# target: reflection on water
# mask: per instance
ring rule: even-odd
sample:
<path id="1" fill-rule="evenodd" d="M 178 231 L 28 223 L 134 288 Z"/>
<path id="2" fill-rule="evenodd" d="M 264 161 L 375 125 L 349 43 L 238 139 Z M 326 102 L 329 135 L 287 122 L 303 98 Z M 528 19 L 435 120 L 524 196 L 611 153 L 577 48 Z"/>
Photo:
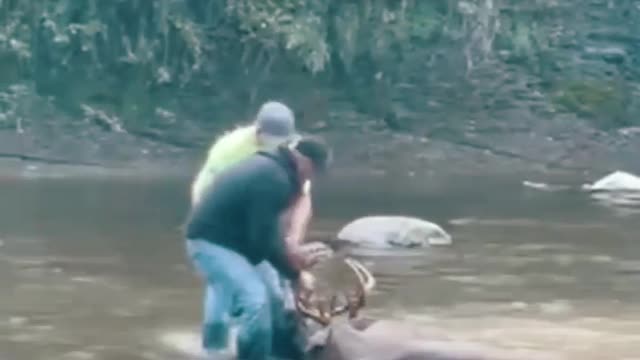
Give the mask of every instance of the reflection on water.
<path id="1" fill-rule="evenodd" d="M 550 351 L 567 359 L 631 359 L 640 355 L 640 243 L 636 233 L 640 226 L 632 214 L 620 215 L 590 200 L 585 194 L 534 192 L 523 190 L 517 180 L 512 187 L 494 183 L 476 183 L 470 185 L 405 194 L 382 183 L 355 188 L 344 184 L 320 188 L 312 234 L 315 239 L 329 239 L 341 226 L 359 215 L 379 213 L 401 213 L 428 218 L 445 225 L 455 238 L 452 246 L 398 253 L 391 257 L 379 252 L 357 253 L 378 277 L 378 286 L 368 306 L 370 315 L 398 318 L 423 330 L 431 338 L 470 340 L 506 348 Z M 200 310 L 200 286 L 185 261 L 179 229 L 186 209 L 186 181 L 56 179 L 27 181 L 5 180 L 0 192 L 0 283 L 4 292 L 0 299 L 0 357 L 10 359 L 176 359 L 160 342 L 163 334 L 189 329 L 198 331 Z"/>
<path id="2" fill-rule="evenodd" d="M 640 192 L 632 192 L 617 191 L 613 192 L 598 192 L 591 194 L 591 197 L 598 203 L 609 208 L 613 211 L 621 215 L 632 215 L 640 213 Z"/>

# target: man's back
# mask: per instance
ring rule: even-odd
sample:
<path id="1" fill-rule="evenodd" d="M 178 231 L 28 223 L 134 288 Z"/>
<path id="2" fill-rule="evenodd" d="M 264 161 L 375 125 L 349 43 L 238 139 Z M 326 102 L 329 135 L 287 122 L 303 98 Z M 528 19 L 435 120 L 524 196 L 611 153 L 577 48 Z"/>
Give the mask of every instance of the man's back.
<path id="1" fill-rule="evenodd" d="M 215 176 L 229 166 L 241 160 L 258 151 L 258 145 L 256 139 L 256 131 L 255 126 L 247 126 L 237 128 L 230 132 L 225 134 L 213 144 L 208 153 L 206 161 L 200 170 L 192 185 L 191 194 L 192 204 L 196 204 L 202 197 L 207 188 L 212 182 Z"/>
<path id="2" fill-rule="evenodd" d="M 207 189 L 202 195 L 202 199 L 193 209 L 187 225 L 187 239 L 204 239 L 232 249 L 246 256 L 251 262 L 256 263 L 268 256 L 270 242 L 277 241 L 278 234 L 261 234 L 258 241 L 255 231 L 272 231 L 259 229 L 264 226 L 268 227 L 275 226 L 274 231 L 278 232 L 277 226 L 278 218 L 296 191 L 294 167 L 285 156 L 257 153 L 231 166 L 217 176 L 216 185 Z"/>

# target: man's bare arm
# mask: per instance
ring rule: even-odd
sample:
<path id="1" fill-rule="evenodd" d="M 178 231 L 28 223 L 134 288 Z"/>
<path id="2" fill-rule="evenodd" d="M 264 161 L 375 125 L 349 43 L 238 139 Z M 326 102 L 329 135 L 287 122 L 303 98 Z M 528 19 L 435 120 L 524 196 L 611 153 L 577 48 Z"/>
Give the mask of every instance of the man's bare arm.
<path id="1" fill-rule="evenodd" d="M 285 238 L 290 247 L 296 248 L 305 241 L 305 239 L 309 223 L 312 216 L 312 207 L 311 194 L 307 193 L 300 196 L 293 205 L 288 215 L 289 218 L 286 236 Z"/>
<path id="2" fill-rule="evenodd" d="M 333 252 L 329 247 L 322 243 L 318 242 L 306 242 L 306 236 L 308 228 L 312 215 L 312 202 L 310 188 L 310 181 L 309 185 L 305 185 L 301 194 L 287 210 L 281 219 L 282 223 L 282 228 L 286 230 L 285 242 L 288 256 L 292 262 L 297 264 L 302 268 L 307 268 L 324 258 L 330 257 Z"/>

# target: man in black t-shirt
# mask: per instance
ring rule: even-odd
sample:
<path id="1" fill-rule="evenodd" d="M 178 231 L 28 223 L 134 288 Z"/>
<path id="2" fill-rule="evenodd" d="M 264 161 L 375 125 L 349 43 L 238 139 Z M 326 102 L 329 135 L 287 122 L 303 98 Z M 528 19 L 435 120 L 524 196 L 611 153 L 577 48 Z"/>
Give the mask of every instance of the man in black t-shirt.
<path id="1" fill-rule="evenodd" d="M 322 143 L 310 138 L 301 140 L 293 147 L 282 146 L 272 152 L 259 152 L 232 166 L 218 175 L 214 186 L 205 191 L 200 202 L 192 211 L 186 228 L 187 252 L 194 265 L 205 279 L 208 291 L 212 291 L 216 297 L 215 301 L 205 304 L 203 343 L 205 350 L 214 350 L 225 346 L 229 313 L 239 313 L 239 329 L 237 341 L 238 360 L 268 359 L 272 352 L 273 335 L 272 322 L 284 309 L 281 303 L 275 304 L 270 298 L 269 290 L 255 266 L 266 259 L 284 277 L 291 280 L 297 286 L 308 288 L 313 277 L 303 269 L 310 262 L 302 256 L 288 252 L 280 226 L 280 216 L 303 190 L 301 174 L 316 174 L 326 168 L 329 157 L 328 148 Z"/>

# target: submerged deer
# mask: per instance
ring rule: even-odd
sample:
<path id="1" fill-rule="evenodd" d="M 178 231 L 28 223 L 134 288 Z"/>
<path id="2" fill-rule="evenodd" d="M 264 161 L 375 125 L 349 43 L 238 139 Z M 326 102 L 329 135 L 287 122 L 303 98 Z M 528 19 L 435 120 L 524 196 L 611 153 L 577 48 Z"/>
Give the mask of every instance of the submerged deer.
<path id="1" fill-rule="evenodd" d="M 406 324 L 392 321 L 365 319 L 358 316 L 360 311 L 366 304 L 366 297 L 376 285 L 376 281 L 372 274 L 359 262 L 351 258 L 345 258 L 344 263 L 355 274 L 356 282 L 355 289 L 348 290 L 339 295 L 323 296 L 317 292 L 296 294 L 296 306 L 300 314 L 307 319 L 307 328 L 309 335 L 308 358 L 313 360 L 503 360 L 525 359 L 530 360 L 544 358 L 530 354 L 516 356 L 460 342 L 448 341 L 429 341 L 409 336 Z M 339 321 L 337 317 L 344 314 L 348 315 L 346 321 Z M 543 359 L 551 359 L 548 355 Z"/>

